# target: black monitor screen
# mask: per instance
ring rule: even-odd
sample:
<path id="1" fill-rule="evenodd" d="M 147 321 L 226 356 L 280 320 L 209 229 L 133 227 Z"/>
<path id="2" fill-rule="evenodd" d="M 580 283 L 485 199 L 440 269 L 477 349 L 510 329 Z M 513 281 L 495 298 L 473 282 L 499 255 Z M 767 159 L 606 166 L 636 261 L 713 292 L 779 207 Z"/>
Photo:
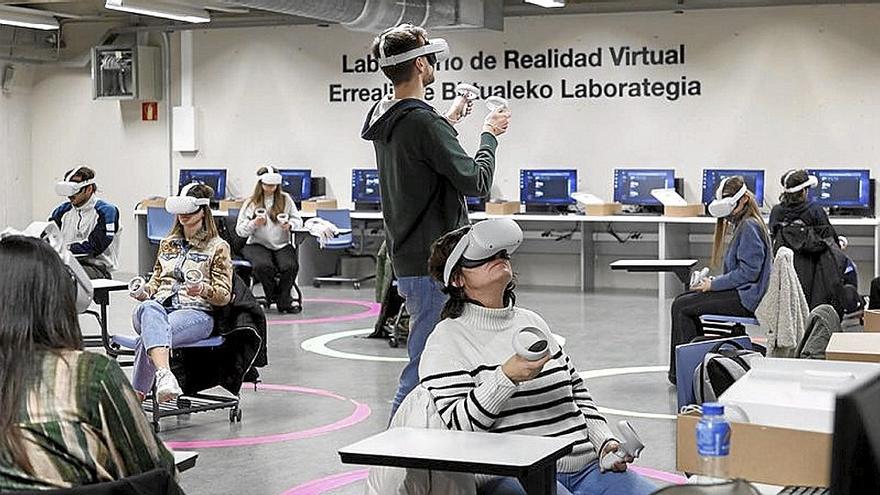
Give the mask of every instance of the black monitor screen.
<path id="1" fill-rule="evenodd" d="M 853 389 L 836 397 L 832 443 L 830 491 L 831 495 L 842 494 L 868 493 L 875 494 L 880 493 L 880 417 L 877 407 L 880 402 L 880 377 L 874 377 L 858 385 Z"/>
<path id="2" fill-rule="evenodd" d="M 868 208 L 870 204 L 870 175 L 869 170 L 819 169 L 808 170 L 809 174 L 817 177 L 818 185 L 810 190 L 810 198 L 816 201 L 819 205 L 830 207 L 859 208 Z"/>
<path id="3" fill-rule="evenodd" d="M 305 169 L 284 169 L 279 171 L 282 177 L 282 187 L 283 191 L 289 194 L 295 202 L 300 202 L 311 197 L 311 170 Z"/>
<path id="4" fill-rule="evenodd" d="M 466 196 L 466 202 L 468 205 L 475 206 L 479 205 L 485 202 L 485 198 L 473 196 Z"/>
<path id="5" fill-rule="evenodd" d="M 374 169 L 352 169 L 352 201 L 356 203 L 380 203 L 381 195 L 380 196 L 379 177 L 378 170 Z"/>
<path id="6" fill-rule="evenodd" d="M 577 190 L 577 171 L 572 169 L 553 170 L 523 169 L 520 176 L 520 201 L 525 204 L 536 205 L 562 205 L 575 204 L 570 195 Z"/>
<path id="7" fill-rule="evenodd" d="M 213 200 L 221 200 L 226 198 L 226 169 L 181 169 L 179 172 L 179 188 L 181 189 L 192 182 L 208 185 L 214 190 Z"/>
<path id="8" fill-rule="evenodd" d="M 715 195 L 717 188 L 722 180 L 729 177 L 738 176 L 742 176 L 746 183 L 747 187 L 754 195 L 759 206 L 763 206 L 764 190 L 764 170 L 727 169 L 703 169 L 702 197 L 702 203 L 707 205 L 715 199 Z"/>
<path id="9" fill-rule="evenodd" d="M 650 194 L 653 189 L 674 189 L 674 170 L 670 169 L 615 169 L 614 180 L 614 201 L 619 203 L 632 205 L 653 206 L 662 204 Z"/>

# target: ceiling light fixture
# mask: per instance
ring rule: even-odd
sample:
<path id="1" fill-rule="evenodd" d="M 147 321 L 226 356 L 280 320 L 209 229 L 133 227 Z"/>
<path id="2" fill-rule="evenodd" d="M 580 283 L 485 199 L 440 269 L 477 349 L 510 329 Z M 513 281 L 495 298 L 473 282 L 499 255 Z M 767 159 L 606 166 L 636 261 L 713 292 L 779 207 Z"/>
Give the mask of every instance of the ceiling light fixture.
<path id="1" fill-rule="evenodd" d="M 547 8 L 556 8 L 565 6 L 565 0 L 525 0 L 526 3 L 530 3 L 536 5 Z"/>
<path id="2" fill-rule="evenodd" d="M 58 30 L 60 26 L 58 22 L 53 15 L 34 9 L 5 6 L 0 5 L 0 25 L 5 25 L 43 30 Z"/>
<path id="3" fill-rule="evenodd" d="M 113 10 L 155 17 L 158 17 L 192 23 L 205 23 L 210 22 L 210 14 L 204 9 L 177 4 L 152 0 L 106 0 L 105 8 Z"/>

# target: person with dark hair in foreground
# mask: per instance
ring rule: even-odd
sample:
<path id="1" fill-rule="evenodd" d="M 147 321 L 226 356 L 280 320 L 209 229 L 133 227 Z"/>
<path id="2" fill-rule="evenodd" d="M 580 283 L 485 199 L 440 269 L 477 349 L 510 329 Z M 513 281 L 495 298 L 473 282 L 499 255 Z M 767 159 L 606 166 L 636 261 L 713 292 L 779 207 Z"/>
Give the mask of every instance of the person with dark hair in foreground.
<path id="1" fill-rule="evenodd" d="M 82 340 L 75 306 L 76 288 L 69 272 L 57 253 L 44 241 L 31 237 L 11 236 L 0 240 L 0 330 L 0 491 L 62 488 L 119 479 L 159 468 L 175 474 L 174 458 L 154 434 L 126 377 L 117 364 L 106 356 L 82 351 Z"/>
<path id="2" fill-rule="evenodd" d="M 443 421 L 449 429 L 569 438 L 575 442 L 572 452 L 557 462 L 558 494 L 579 495 L 588 493 L 646 495 L 655 491 L 652 483 L 626 468 L 631 457 L 618 460 L 608 472 L 599 468 L 599 458 L 619 449 L 619 445 L 569 357 L 552 337 L 547 323 L 536 313 L 516 306 L 510 253 L 515 247 L 488 252 L 473 260 L 461 244 L 485 241 L 485 236 L 498 232 L 500 238 L 522 239 L 522 232 L 513 220 L 489 220 L 448 233 L 435 242 L 429 264 L 430 272 L 449 296 L 440 321 L 426 343 L 420 366 L 421 385 L 429 391 Z M 532 361 L 516 353 L 512 343 L 515 335 L 528 326 L 537 328 L 547 337 L 546 354 Z M 490 495 L 525 494 L 519 482 L 512 478 L 486 478 L 479 476 L 479 493 Z"/>

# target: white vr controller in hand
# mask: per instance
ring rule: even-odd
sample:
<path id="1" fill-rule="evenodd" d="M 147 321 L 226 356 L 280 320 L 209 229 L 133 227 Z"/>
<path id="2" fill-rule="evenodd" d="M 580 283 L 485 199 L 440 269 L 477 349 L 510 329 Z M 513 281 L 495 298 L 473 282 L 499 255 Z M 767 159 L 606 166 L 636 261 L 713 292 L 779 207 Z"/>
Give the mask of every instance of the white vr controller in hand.
<path id="1" fill-rule="evenodd" d="M 259 208 L 254 211 L 256 218 L 266 218 L 267 214 L 267 210 L 264 208 Z"/>
<path id="2" fill-rule="evenodd" d="M 492 112 L 505 110 L 509 108 L 509 105 L 507 100 L 501 97 L 495 96 L 491 96 L 485 99 L 487 108 Z"/>
<path id="3" fill-rule="evenodd" d="M 621 420 L 618 424 L 618 428 L 621 436 L 623 437 L 623 441 L 615 452 L 610 452 L 602 457 L 600 464 L 602 471 L 612 470 L 615 464 L 629 457 L 635 459 L 639 457 L 641 452 L 644 448 L 644 445 L 630 423 L 626 420 Z"/>
<path id="4" fill-rule="evenodd" d="M 516 354 L 530 361 L 537 361 L 543 358 L 550 351 L 550 338 L 547 333 L 540 329 L 535 327 L 525 327 L 514 334 L 513 339 L 513 346 Z"/>
<path id="5" fill-rule="evenodd" d="M 185 283 L 187 288 L 194 289 L 200 287 L 204 279 L 204 275 L 200 270 L 196 269 L 189 269 L 185 274 Z"/>
<path id="6" fill-rule="evenodd" d="M 693 272 L 691 274 L 690 287 L 697 287 L 702 281 L 708 277 L 709 271 L 709 267 L 704 267 L 702 270 Z"/>
<path id="7" fill-rule="evenodd" d="M 276 218 L 277 218 L 278 222 L 282 224 L 287 223 L 289 219 L 289 215 L 285 213 L 279 213 Z"/>
<path id="8" fill-rule="evenodd" d="M 136 299 L 139 299 L 146 296 L 146 280 L 142 277 L 138 276 L 130 280 L 128 284 L 128 289 L 130 296 Z"/>

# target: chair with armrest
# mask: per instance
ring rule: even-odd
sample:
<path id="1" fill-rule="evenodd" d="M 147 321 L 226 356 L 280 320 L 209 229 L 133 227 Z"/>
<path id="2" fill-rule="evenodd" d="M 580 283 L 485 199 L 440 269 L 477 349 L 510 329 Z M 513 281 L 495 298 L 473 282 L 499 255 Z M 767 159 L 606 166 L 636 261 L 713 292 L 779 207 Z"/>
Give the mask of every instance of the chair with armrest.
<path id="1" fill-rule="evenodd" d="M 362 282 L 375 278 L 375 273 L 360 277 L 348 277 L 341 275 L 342 258 L 369 258 L 376 262 L 376 256 L 365 252 L 363 242 L 359 245 L 355 242 L 351 227 L 351 220 L 350 211 L 346 209 L 340 209 L 324 210 L 320 209 L 316 211 L 316 216 L 333 224 L 342 231 L 347 231 L 331 239 L 322 246 L 322 250 L 333 251 L 341 251 L 342 253 L 337 261 L 335 273 L 327 276 L 314 277 L 313 286 L 320 287 L 322 283 L 351 283 L 355 289 L 359 289 Z"/>

